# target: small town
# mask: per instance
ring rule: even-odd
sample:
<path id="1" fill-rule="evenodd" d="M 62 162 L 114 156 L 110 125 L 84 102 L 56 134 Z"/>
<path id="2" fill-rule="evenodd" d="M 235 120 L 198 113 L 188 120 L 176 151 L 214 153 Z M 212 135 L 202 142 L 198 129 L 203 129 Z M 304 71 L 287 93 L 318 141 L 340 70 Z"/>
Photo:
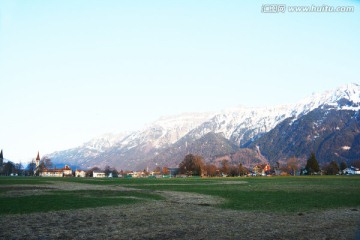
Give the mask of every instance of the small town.
<path id="1" fill-rule="evenodd" d="M 295 158 L 291 158 L 286 166 L 281 167 L 278 165 L 273 167 L 268 164 L 256 164 L 253 168 L 249 169 L 245 167 L 240 163 L 238 166 L 229 164 L 228 160 L 222 160 L 219 168 L 213 164 L 205 164 L 201 156 L 191 154 L 187 155 L 182 163 L 177 167 L 158 167 L 150 172 L 148 168 L 141 171 L 117 170 L 108 166 L 103 169 L 96 167 L 86 170 L 76 169 L 72 169 L 69 165 L 65 165 L 61 168 L 52 167 L 51 159 L 46 157 L 40 158 L 39 151 L 34 161 L 28 164 L 26 169 L 19 165 L 11 162 L 4 163 L 3 150 L 0 151 L 0 175 L 9 176 L 28 176 L 51 177 L 82 177 L 105 178 L 167 178 L 206 177 L 245 177 L 268 176 L 289 176 L 308 175 L 309 170 L 308 166 L 303 168 L 297 163 Z M 332 162 L 321 169 L 316 161 L 315 171 L 309 174 L 328 175 L 360 175 L 360 170 L 358 167 L 348 166 L 343 161 L 339 166 L 336 162 Z M 354 164 L 359 164 L 360 161 L 355 161 Z"/>

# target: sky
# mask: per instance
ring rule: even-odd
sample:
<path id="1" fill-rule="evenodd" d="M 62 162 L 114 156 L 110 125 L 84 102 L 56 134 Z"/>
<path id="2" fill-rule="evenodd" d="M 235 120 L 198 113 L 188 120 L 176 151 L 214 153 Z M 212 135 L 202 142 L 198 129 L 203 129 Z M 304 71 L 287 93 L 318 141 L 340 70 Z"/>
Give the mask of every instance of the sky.
<path id="1" fill-rule="evenodd" d="M 286 6 L 323 6 L 353 6 L 356 11 L 349 13 L 289 13 L 262 13 L 263 4 L 273 4 L 277 1 L 183 0 L 146 1 L 138 0 L 102 1 L 78 0 L 50 1 L 0 0 L 0 149 L 3 149 L 5 158 L 26 164 L 39 152 L 43 154 L 75 147 L 101 134 L 136 130 L 161 117 L 186 112 L 199 112 L 216 111 L 241 105 L 251 107 L 270 106 L 294 103 L 314 93 L 332 89 L 348 83 L 359 83 L 360 69 L 360 1 L 286 1 Z"/>

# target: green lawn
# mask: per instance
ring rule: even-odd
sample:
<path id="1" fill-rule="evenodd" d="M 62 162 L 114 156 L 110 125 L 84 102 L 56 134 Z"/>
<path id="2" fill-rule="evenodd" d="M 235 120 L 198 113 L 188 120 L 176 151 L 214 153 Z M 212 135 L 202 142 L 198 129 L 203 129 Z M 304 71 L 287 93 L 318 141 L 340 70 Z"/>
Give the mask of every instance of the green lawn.
<path id="1" fill-rule="evenodd" d="M 314 176 L 312 177 L 264 177 L 242 178 L 215 178 L 157 179 L 121 179 L 63 178 L 19 177 L 0 177 L 0 214 L 38 212 L 67 209 L 87 208 L 134 203 L 141 201 L 164 199 L 154 190 L 191 192 L 221 197 L 226 201 L 217 207 L 229 209 L 251 211 L 292 212 L 302 212 L 341 208 L 360 208 L 360 176 Z M 81 191 L 57 191 L 46 189 L 42 190 L 41 184 L 55 184 L 59 181 L 115 186 L 119 185 L 146 191 L 85 190 Z M 16 190 L 26 190 L 35 185 L 44 193 L 40 195 L 20 196 L 12 196 L 6 193 Z"/>
<path id="2" fill-rule="evenodd" d="M 168 182 L 162 185 L 150 184 L 136 184 L 132 187 L 143 189 L 179 191 L 199 193 L 222 197 L 227 200 L 219 207 L 239 210 L 262 211 L 293 212 L 319 210 L 347 207 L 351 207 L 355 208 L 360 206 L 360 177 L 348 177 L 338 176 L 334 177 L 324 176 L 317 176 L 315 177 L 271 177 L 245 178 L 209 179 L 189 181 L 173 181 L 173 186 Z M 219 184 L 219 182 L 225 182 L 230 180 L 234 184 Z M 242 184 L 236 184 L 236 181 L 245 182 Z M 182 182 L 185 185 L 177 185 Z"/>
<path id="3" fill-rule="evenodd" d="M 87 190 L 85 191 L 49 191 L 42 195 L 37 195 L 13 197 L 8 197 L 0 196 L 0 203 L 1 209 L 0 214 L 14 214 L 18 213 L 23 214 L 34 212 L 42 212 L 73 209 L 88 208 L 93 208 L 103 206 L 110 206 L 135 203 L 146 200 L 157 200 L 164 199 L 160 196 L 155 194 L 133 191 L 118 191 L 96 190 Z"/>

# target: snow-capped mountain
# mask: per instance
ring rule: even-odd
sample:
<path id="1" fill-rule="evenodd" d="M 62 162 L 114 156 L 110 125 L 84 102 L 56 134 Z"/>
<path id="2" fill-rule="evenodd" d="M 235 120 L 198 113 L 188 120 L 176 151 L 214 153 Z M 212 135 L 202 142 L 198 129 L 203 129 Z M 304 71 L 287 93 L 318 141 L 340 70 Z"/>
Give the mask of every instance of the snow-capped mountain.
<path id="1" fill-rule="evenodd" d="M 210 117 L 214 115 L 214 113 L 184 113 L 184 114 L 166 117 L 163 117 L 156 121 L 151 124 L 149 124 L 143 129 L 132 133 L 127 136 L 119 142 L 120 146 L 128 150 L 132 148 L 141 146 L 145 147 L 149 147 L 160 148 L 170 145 L 174 143 L 184 136 L 191 130 L 199 125 L 203 122 Z"/>
<path id="2" fill-rule="evenodd" d="M 83 148 L 90 150 L 90 151 L 103 152 L 110 148 L 120 141 L 122 140 L 130 134 L 131 133 L 125 132 L 123 133 L 117 134 L 107 133 L 92 139 L 89 141 L 83 144 L 82 147 Z"/>
<path id="3" fill-rule="evenodd" d="M 334 90 L 330 90 L 323 93 L 314 94 L 311 96 L 304 99 L 293 106 L 294 115 L 297 116 L 305 114 L 323 105 L 332 106 L 333 109 L 340 110 L 352 110 L 356 111 L 360 110 L 360 85 L 354 83 L 350 83 L 352 84 L 347 84 L 340 87 Z"/>
<path id="4" fill-rule="evenodd" d="M 360 112 L 360 85 L 352 83 L 342 86 L 334 90 L 310 96 L 295 104 L 272 107 L 256 108 L 237 107 L 218 112 L 202 113 L 188 113 L 161 118 L 138 131 L 116 135 L 108 134 L 94 139 L 77 148 L 54 153 L 50 155 L 54 162 L 70 162 L 84 168 L 94 166 L 102 167 L 106 165 L 114 166 L 118 168 L 129 169 L 146 166 L 148 162 L 160 161 L 170 166 L 176 162 L 167 154 L 162 154 L 163 150 L 172 152 L 174 147 L 185 148 L 190 144 L 210 133 L 220 134 L 225 139 L 229 140 L 229 144 L 233 144 L 240 148 L 248 147 L 287 119 L 291 119 L 289 125 L 317 109 L 326 107 L 328 109 Z M 166 156 L 167 159 L 159 160 L 159 156 Z M 202 139 L 202 143 L 206 140 Z"/>

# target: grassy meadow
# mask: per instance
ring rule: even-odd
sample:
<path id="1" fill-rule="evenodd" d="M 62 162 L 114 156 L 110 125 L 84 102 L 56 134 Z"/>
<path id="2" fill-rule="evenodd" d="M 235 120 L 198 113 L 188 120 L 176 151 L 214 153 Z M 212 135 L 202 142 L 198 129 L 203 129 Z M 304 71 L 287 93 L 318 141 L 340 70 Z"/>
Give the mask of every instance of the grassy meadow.
<path id="1" fill-rule="evenodd" d="M 108 206 L 137 203 L 145 201 L 161 201 L 165 198 L 160 192 L 165 191 L 173 191 L 203 194 L 222 198 L 224 201 L 216 206 L 220 208 L 247 211 L 264 211 L 285 213 L 298 212 L 310 212 L 330 209 L 345 208 L 357 209 L 360 205 L 360 176 L 302 176 L 300 177 L 270 177 L 226 178 L 183 178 L 161 179 L 123 179 L 119 178 L 107 179 L 81 178 L 56 178 L 34 177 L 0 177 L 0 215 L 9 214 L 23 214 L 35 212 L 40 212 Z M 97 189 L 79 190 L 59 190 L 55 186 L 62 183 L 71 184 L 97 185 Z"/>

